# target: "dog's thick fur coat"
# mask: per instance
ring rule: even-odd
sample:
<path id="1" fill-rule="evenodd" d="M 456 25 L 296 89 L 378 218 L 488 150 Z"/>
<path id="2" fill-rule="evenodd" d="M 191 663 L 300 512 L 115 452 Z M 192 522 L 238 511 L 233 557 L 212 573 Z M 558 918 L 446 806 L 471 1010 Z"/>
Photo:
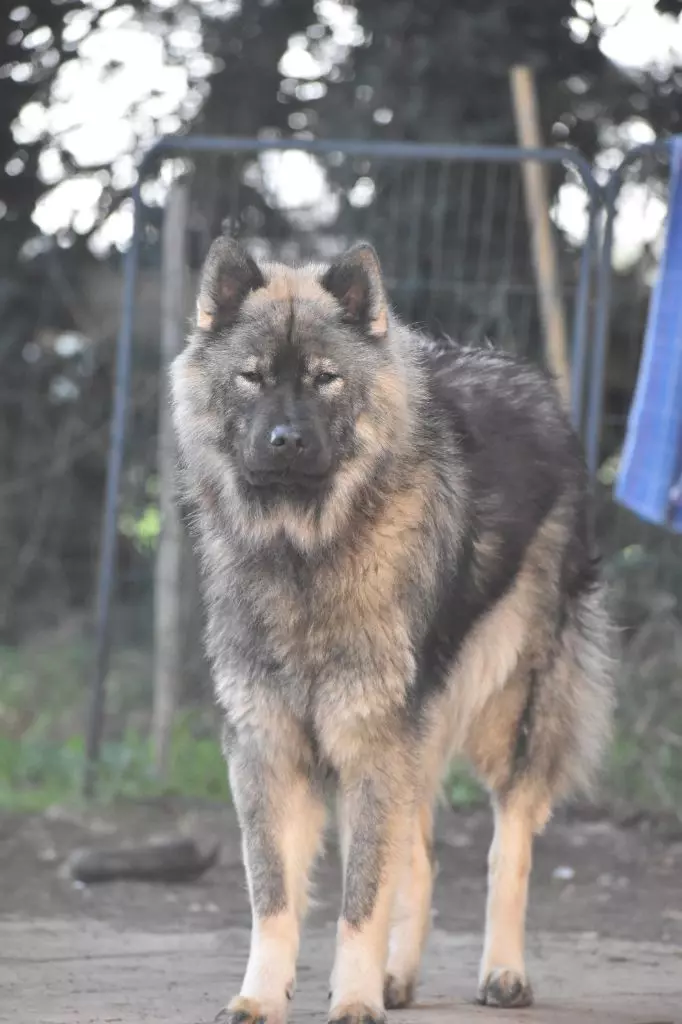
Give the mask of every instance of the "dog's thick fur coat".
<path id="1" fill-rule="evenodd" d="M 367 1024 L 412 998 L 430 917 L 433 812 L 440 781 L 453 753 L 465 754 L 491 793 L 495 822 L 479 999 L 491 1005 L 521 1006 L 532 1000 L 524 959 L 524 926 L 533 834 L 543 828 L 557 799 L 589 784 L 608 730 L 611 705 L 608 624 L 588 531 L 587 483 L 579 448 L 551 385 L 541 372 L 498 352 L 435 344 L 400 324 L 389 311 L 376 255 L 369 245 L 356 246 L 330 267 L 257 266 L 233 241 L 214 242 L 204 270 L 194 330 L 173 368 L 174 413 L 187 496 L 194 506 L 208 617 L 207 639 L 218 699 L 225 715 L 225 747 L 240 824 L 253 916 L 251 951 L 242 990 L 228 1008 L 234 1021 L 282 1023 L 291 997 L 308 877 L 324 829 L 326 785 L 336 786 L 345 881 L 331 988 L 331 1020 Z"/>

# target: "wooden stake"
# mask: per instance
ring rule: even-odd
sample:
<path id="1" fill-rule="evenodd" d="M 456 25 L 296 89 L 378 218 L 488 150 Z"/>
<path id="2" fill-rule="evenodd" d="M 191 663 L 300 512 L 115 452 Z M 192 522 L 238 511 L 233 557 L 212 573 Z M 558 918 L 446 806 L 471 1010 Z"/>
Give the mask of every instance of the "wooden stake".
<path id="1" fill-rule="evenodd" d="M 170 190 L 165 211 L 162 250 L 161 343 L 158 433 L 159 503 L 161 526 L 155 569 L 154 678 L 152 740 L 155 772 L 160 779 L 166 777 L 174 721 L 180 692 L 182 669 L 182 602 L 183 530 L 175 492 L 176 468 L 176 449 L 171 418 L 168 374 L 171 363 L 184 344 L 186 309 L 186 286 L 187 274 L 185 244 L 188 215 L 188 187 L 177 182 Z"/>
<path id="2" fill-rule="evenodd" d="M 557 255 L 550 214 L 549 194 L 545 165 L 538 162 L 525 160 L 522 166 L 527 216 L 530 230 L 540 314 L 544 331 L 544 345 L 547 367 L 556 378 L 561 395 L 568 404 L 570 397 L 570 369 L 566 328 Z M 535 85 L 532 70 L 526 66 L 514 66 L 510 71 L 511 88 L 518 143 L 525 148 L 542 148 L 542 142 Z"/>

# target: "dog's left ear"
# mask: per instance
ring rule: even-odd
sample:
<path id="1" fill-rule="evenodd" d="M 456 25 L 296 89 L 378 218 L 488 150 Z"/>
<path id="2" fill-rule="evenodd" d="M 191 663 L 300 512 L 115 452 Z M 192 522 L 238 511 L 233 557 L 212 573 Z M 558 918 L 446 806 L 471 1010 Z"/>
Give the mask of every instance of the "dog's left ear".
<path id="1" fill-rule="evenodd" d="M 348 250 L 330 266 L 321 279 L 322 286 L 333 295 L 342 308 L 345 321 L 378 340 L 384 338 L 388 331 L 388 305 L 378 257 L 373 247 L 367 243 L 359 243 Z"/>

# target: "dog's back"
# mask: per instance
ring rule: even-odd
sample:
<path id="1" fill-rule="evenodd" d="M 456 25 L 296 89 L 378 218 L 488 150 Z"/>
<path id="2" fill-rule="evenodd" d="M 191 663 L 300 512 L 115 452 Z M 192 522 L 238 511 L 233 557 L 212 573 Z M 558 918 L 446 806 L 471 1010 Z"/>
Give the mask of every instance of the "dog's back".
<path id="1" fill-rule="evenodd" d="M 578 444 L 551 385 L 542 372 L 502 353 L 430 343 L 422 344 L 430 385 L 429 419 L 448 423 L 455 442 L 451 473 L 456 474 L 461 501 L 457 526 L 459 542 L 450 562 L 442 564 L 439 603 L 421 651 L 418 693 L 425 706 L 432 702 L 431 717 L 442 723 L 442 708 L 449 709 L 447 742 L 469 753 L 479 773 L 494 792 L 506 794 L 534 778 L 548 803 L 576 788 L 589 786 L 608 732 L 612 695 L 609 628 L 589 526 L 587 478 Z"/>

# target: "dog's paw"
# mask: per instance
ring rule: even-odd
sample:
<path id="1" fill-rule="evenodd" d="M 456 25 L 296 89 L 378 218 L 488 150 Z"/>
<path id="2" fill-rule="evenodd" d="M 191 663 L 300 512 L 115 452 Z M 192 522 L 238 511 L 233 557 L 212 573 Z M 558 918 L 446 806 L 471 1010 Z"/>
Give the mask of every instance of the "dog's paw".
<path id="1" fill-rule="evenodd" d="M 238 996 L 219 1012 L 214 1020 L 220 1024 L 284 1024 L 285 1014 L 256 1000 Z"/>
<path id="2" fill-rule="evenodd" d="M 411 1005 L 414 998 L 415 984 L 414 979 L 400 979 L 388 973 L 385 981 L 384 992 L 384 1002 L 386 1009 L 398 1009 L 405 1008 Z"/>
<path id="3" fill-rule="evenodd" d="M 479 987 L 478 996 L 478 1002 L 492 1007 L 505 1008 L 519 1008 L 531 1005 L 533 1001 L 532 989 L 527 979 L 516 970 L 505 968 L 497 968 L 490 971 Z"/>
<path id="4" fill-rule="evenodd" d="M 386 1017 L 383 1010 L 371 1007 L 363 1003 L 355 1003 L 341 1004 L 333 1008 L 329 1015 L 328 1024 L 386 1024 Z"/>

